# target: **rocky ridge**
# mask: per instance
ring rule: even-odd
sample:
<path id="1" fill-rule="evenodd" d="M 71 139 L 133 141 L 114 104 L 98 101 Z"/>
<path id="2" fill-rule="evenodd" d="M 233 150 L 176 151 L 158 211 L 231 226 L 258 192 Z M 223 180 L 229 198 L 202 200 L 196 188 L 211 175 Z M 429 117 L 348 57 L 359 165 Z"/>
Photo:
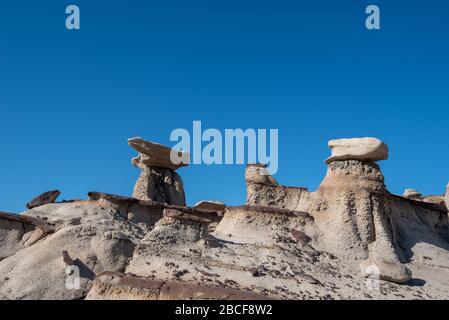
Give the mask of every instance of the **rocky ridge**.
<path id="1" fill-rule="evenodd" d="M 378 139 L 370 138 L 337 140 L 330 143 L 332 154 L 327 173 L 318 189 L 312 192 L 306 188 L 281 186 L 260 164 L 249 164 L 245 171 L 247 202 L 240 206 L 228 206 L 218 201 L 203 201 L 190 208 L 185 205 L 185 196 L 181 178 L 175 171 L 179 168 L 169 163 L 170 148 L 135 138 L 130 140 L 130 145 L 139 152 L 138 159 L 132 162 L 142 170 L 132 198 L 98 192 L 88 192 L 88 200 L 46 203 L 33 207 L 20 215 L 0 212 L 0 299 L 263 299 L 449 299 L 449 234 L 448 211 L 443 202 L 408 198 L 391 194 L 386 188 L 381 170 L 376 161 L 388 158 L 388 147 Z M 78 286 L 72 288 L 66 284 L 76 276 L 79 281 Z M 448 193 L 440 198 L 448 200 Z M 78 270 L 75 275 L 67 270 Z"/>

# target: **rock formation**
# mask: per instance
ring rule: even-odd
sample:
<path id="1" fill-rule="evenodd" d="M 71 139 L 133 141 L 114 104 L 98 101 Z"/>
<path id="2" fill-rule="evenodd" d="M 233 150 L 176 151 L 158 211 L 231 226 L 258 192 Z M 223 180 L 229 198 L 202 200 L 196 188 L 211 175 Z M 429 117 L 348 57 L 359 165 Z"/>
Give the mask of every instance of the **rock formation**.
<path id="1" fill-rule="evenodd" d="M 438 204 L 444 206 L 446 206 L 445 201 L 445 197 L 444 195 L 442 196 L 426 196 L 422 198 L 422 201 L 427 203 L 431 203 Z"/>
<path id="2" fill-rule="evenodd" d="M 139 152 L 138 156 L 132 159 L 132 164 L 142 170 L 134 188 L 133 197 L 144 200 L 148 200 L 176 205 L 185 205 L 185 196 L 182 179 L 175 171 L 179 168 L 189 164 L 184 162 L 178 164 L 174 164 L 171 159 L 171 154 L 173 150 L 167 147 L 151 142 L 146 141 L 141 138 L 132 138 L 127 141 L 129 145 Z M 184 154 L 184 159 L 188 159 L 188 154 Z"/>
<path id="3" fill-rule="evenodd" d="M 445 199 L 446 206 L 449 210 L 449 182 L 446 188 Z"/>
<path id="4" fill-rule="evenodd" d="M 193 209 L 203 212 L 217 212 L 222 213 L 224 212 L 226 208 L 226 204 L 220 201 L 210 200 L 204 200 L 197 203 L 193 206 Z"/>
<path id="5" fill-rule="evenodd" d="M 156 167 L 148 146 L 140 140 L 134 140 L 145 164 L 136 159 L 139 167 L 153 170 L 146 180 L 152 193 L 139 198 L 114 195 L 98 192 L 88 192 L 88 200 L 46 204 L 29 210 L 20 215 L 0 213 L 0 299 L 266 299 L 449 299 L 449 221 L 447 208 L 439 204 L 409 199 L 388 193 L 381 170 L 374 160 L 387 157 L 374 153 L 372 147 L 365 148 L 364 140 L 344 141 L 355 150 L 354 157 L 330 161 L 326 175 L 316 191 L 310 192 L 306 188 L 281 186 L 261 165 L 248 165 L 245 174 L 248 195 L 246 205 L 228 206 L 216 201 L 202 201 L 191 208 L 167 196 L 167 190 L 174 186 L 154 177 L 156 170 L 163 169 L 173 174 L 176 168 L 159 168 L 167 158 L 167 149 Z M 78 277 L 78 286 L 67 286 L 74 277 Z M 378 287 L 370 288 L 368 279 L 378 281 Z M 157 198 L 156 190 L 164 190 L 163 197 Z M 376 142 L 377 147 L 385 144 Z"/>
<path id="6" fill-rule="evenodd" d="M 374 138 L 355 138 L 351 139 L 343 139 L 331 140 L 328 144 L 333 154 L 326 160 L 327 165 L 336 160 L 350 160 L 373 161 L 386 160 L 388 157 L 388 148 L 381 140 Z"/>
<path id="7" fill-rule="evenodd" d="M 423 195 L 414 189 L 406 189 L 405 191 L 404 189 L 403 197 L 409 199 L 417 200 L 421 200 Z"/>
<path id="8" fill-rule="evenodd" d="M 54 191 L 49 191 L 42 194 L 33 199 L 28 203 L 26 205 L 27 208 L 30 209 L 43 205 L 55 202 L 57 198 L 60 194 L 60 190 L 52 190 Z"/>

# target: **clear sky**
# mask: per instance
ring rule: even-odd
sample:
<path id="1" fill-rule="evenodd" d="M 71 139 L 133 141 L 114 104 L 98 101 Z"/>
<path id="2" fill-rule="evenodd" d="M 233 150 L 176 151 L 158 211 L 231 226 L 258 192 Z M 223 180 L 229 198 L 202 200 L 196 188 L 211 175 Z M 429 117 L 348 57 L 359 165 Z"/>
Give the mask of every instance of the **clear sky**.
<path id="1" fill-rule="evenodd" d="M 390 147 L 390 159 L 381 163 L 389 190 L 399 194 L 406 188 L 415 188 L 425 194 L 442 194 L 449 179 L 449 2 L 440 0 L 400 1 L 319 0 L 315 1 L 253 0 L 177 0 L 122 0 L 24 1 L 2 0 L 0 4 L 0 181 L 0 210 L 22 212 L 27 201 L 42 192 L 56 188 L 62 191 L 61 199 L 86 198 L 88 190 L 130 195 L 139 172 L 129 161 L 136 154 L 127 144 L 127 138 L 135 136 L 170 145 L 169 135 L 174 128 L 191 129 L 193 120 L 201 120 L 204 128 L 279 128 L 279 170 L 276 177 L 281 184 L 316 188 L 325 174 L 324 160 L 329 154 L 326 141 L 333 138 L 374 136 L 383 139 Z M 188 204 L 203 199 L 217 199 L 233 205 L 245 202 L 244 165 L 211 166 L 196 165 L 178 170 L 184 181 Z M 367 31 L 365 27 L 365 7 L 376 3 L 381 9 L 381 31 Z M 81 11 L 81 30 L 69 32 L 65 27 L 65 6 L 77 4 Z"/>

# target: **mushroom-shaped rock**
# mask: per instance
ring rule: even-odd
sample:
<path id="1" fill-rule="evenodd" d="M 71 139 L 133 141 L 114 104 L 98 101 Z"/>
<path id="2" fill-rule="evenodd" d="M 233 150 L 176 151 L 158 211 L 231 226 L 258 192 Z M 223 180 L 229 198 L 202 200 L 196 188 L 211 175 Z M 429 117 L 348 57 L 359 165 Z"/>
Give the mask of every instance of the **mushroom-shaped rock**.
<path id="1" fill-rule="evenodd" d="M 30 209 L 47 204 L 52 203 L 54 203 L 59 195 L 60 195 L 60 191 L 58 190 L 53 190 L 41 194 L 33 199 L 28 203 L 26 205 L 27 208 Z"/>
<path id="2" fill-rule="evenodd" d="M 189 153 L 178 151 L 154 142 L 147 141 L 139 137 L 138 137 L 128 139 L 128 144 L 137 151 L 139 152 L 139 156 L 132 159 L 132 164 L 137 167 L 157 167 L 175 170 L 181 167 L 187 166 L 189 163 Z M 171 156 L 176 155 L 176 159 Z"/>
<path id="3" fill-rule="evenodd" d="M 211 213 L 216 212 L 221 212 L 225 211 L 226 207 L 226 204 L 220 201 L 210 200 L 204 200 L 195 204 L 195 205 L 192 207 L 198 211 Z"/>
<path id="4" fill-rule="evenodd" d="M 423 195 L 414 189 L 406 189 L 403 194 L 403 197 L 408 199 L 417 200 L 421 200 Z"/>
<path id="5" fill-rule="evenodd" d="M 355 138 L 351 139 L 341 139 L 331 140 L 327 143 L 333 154 L 325 161 L 328 165 L 334 161 L 343 160 L 377 161 L 388 159 L 388 147 L 381 140 L 374 138 Z"/>
<path id="6" fill-rule="evenodd" d="M 139 152 L 138 156 L 132 159 L 132 164 L 142 170 L 134 188 L 133 197 L 142 200 L 147 200 L 164 203 L 172 205 L 176 205 L 185 206 L 185 197 L 182 179 L 175 171 L 179 168 L 188 165 L 189 153 L 180 152 L 159 144 L 147 141 L 141 138 L 132 138 L 127 141 L 130 146 Z M 174 161 L 173 155 L 175 155 L 180 162 Z"/>

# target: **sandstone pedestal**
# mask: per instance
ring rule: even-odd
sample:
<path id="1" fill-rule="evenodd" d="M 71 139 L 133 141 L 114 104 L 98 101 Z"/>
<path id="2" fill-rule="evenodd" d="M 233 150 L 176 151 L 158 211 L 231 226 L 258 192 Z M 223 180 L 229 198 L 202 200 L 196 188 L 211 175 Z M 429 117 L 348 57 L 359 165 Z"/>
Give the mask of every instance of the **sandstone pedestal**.
<path id="1" fill-rule="evenodd" d="M 132 138 L 128 140 L 130 146 L 139 152 L 138 156 L 132 159 L 132 164 L 142 170 L 134 188 L 133 197 L 142 200 L 147 200 L 164 203 L 172 205 L 176 205 L 185 206 L 185 196 L 182 179 L 175 171 L 179 168 L 188 165 L 189 154 L 181 153 L 159 144 L 147 141 L 141 138 Z M 176 152 L 185 161 L 180 163 L 174 163 L 171 158 L 172 152 Z"/>
<path id="2" fill-rule="evenodd" d="M 378 139 L 368 138 L 361 139 L 349 139 L 333 140 L 329 142 L 333 155 L 327 160 L 328 166 L 328 172 L 316 193 L 326 201 L 329 222 L 317 221 L 325 230 L 326 241 L 333 251 L 340 252 L 343 256 L 347 252 L 356 260 L 361 261 L 362 274 L 367 275 L 367 270 L 376 269 L 380 275 L 380 279 L 401 283 L 408 281 L 411 275 L 410 271 L 401 264 L 397 254 L 389 220 L 389 213 L 387 205 L 388 193 L 384 183 L 384 178 L 379 166 L 373 161 L 388 159 L 388 147 Z"/>

